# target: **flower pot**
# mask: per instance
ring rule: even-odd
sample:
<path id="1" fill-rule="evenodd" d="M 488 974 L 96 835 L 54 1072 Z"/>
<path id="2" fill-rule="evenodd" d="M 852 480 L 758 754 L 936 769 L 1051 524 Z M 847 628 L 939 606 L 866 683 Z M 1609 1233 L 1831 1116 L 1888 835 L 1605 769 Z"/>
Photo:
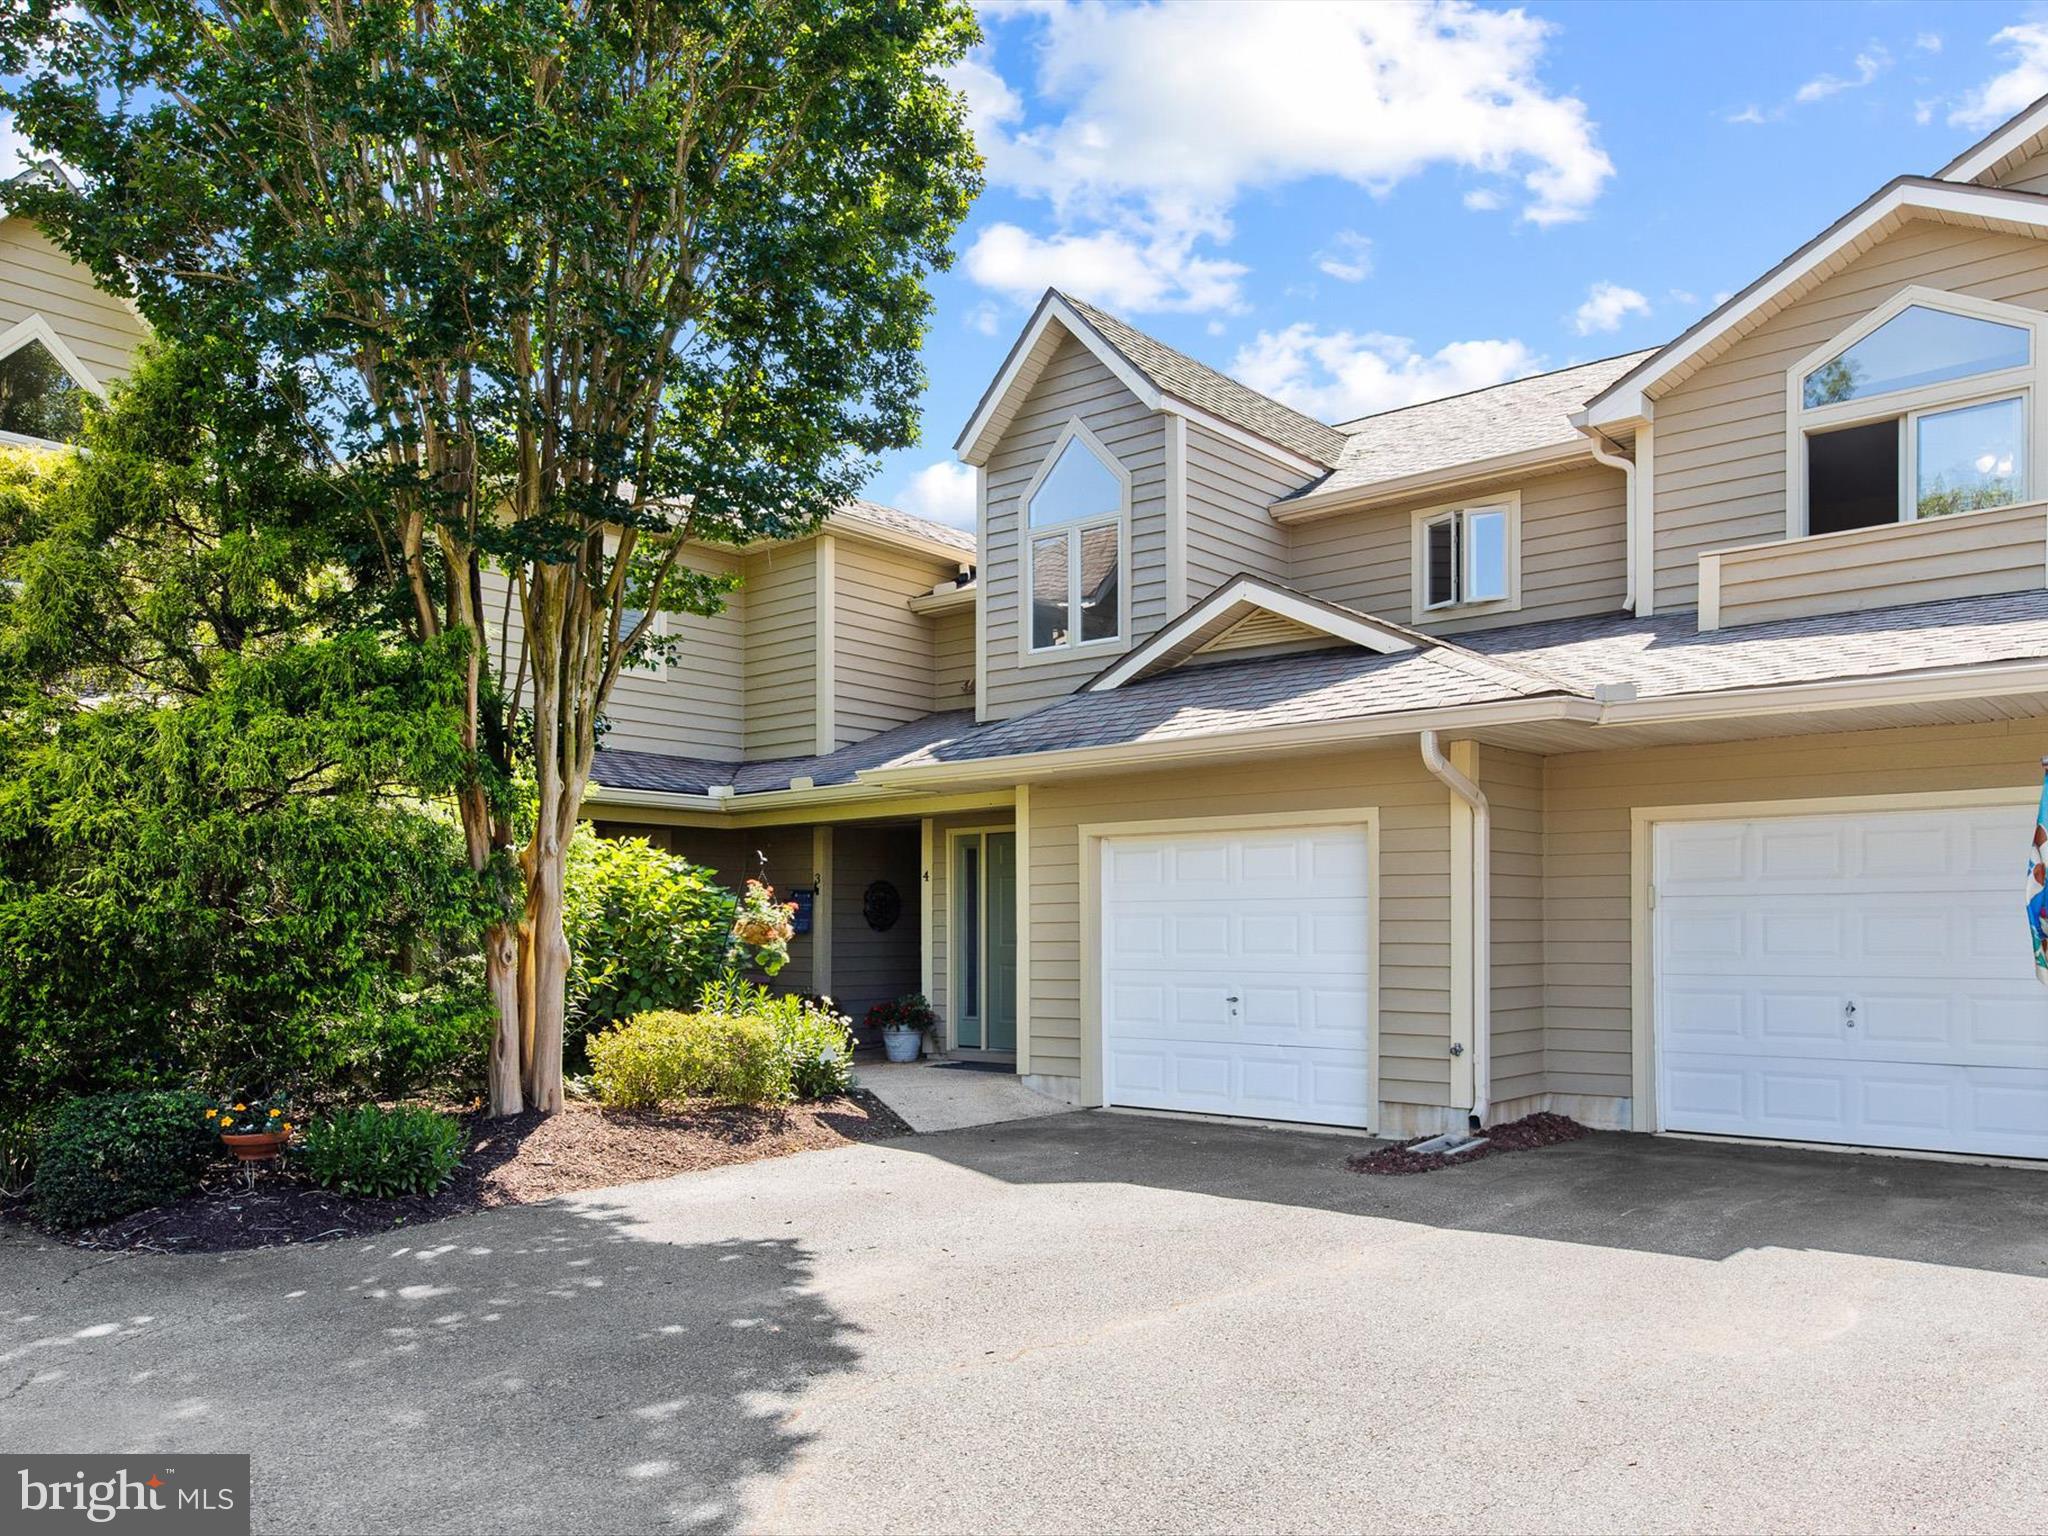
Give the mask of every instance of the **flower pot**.
<path id="1" fill-rule="evenodd" d="M 279 1155 L 288 1139 L 288 1134 L 281 1131 L 270 1132 L 222 1133 L 221 1139 L 237 1160 L 246 1163 L 256 1163 L 272 1160 Z"/>
<path id="2" fill-rule="evenodd" d="M 899 1026 L 895 1027 L 885 1027 L 882 1031 L 886 1060 L 893 1063 L 909 1063 L 917 1060 L 921 1049 L 923 1032 L 920 1028 Z"/>

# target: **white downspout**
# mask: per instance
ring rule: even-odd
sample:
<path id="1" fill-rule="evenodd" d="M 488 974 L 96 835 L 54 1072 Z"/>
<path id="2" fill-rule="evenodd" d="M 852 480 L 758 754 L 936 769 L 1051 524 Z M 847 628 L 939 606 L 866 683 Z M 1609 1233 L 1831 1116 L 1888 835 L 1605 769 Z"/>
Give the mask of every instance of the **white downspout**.
<path id="1" fill-rule="evenodd" d="M 1637 571 L 1638 549 L 1636 464 L 1635 460 L 1619 455 L 1598 431 L 1585 427 L 1594 459 L 1600 464 L 1621 470 L 1625 478 L 1626 540 L 1625 607 L 1633 614 L 1637 604 Z"/>
<path id="2" fill-rule="evenodd" d="M 1472 997 L 1473 1104 L 1471 1110 L 1471 1129 L 1484 1129 L 1490 1106 L 1490 807 L 1486 796 L 1477 784 L 1451 764 L 1443 754 L 1438 733 L 1434 729 L 1420 732 L 1421 755 L 1428 771 L 1471 808 L 1473 815 L 1472 856 L 1473 935 L 1471 947 Z"/>

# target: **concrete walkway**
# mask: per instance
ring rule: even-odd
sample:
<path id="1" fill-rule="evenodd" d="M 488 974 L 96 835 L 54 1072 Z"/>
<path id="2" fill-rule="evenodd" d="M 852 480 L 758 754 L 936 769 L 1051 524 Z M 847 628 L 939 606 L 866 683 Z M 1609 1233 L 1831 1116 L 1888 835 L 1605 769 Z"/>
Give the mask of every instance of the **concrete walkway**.
<path id="1" fill-rule="evenodd" d="M 1072 1107 L 1025 1087 L 1014 1075 L 928 1062 L 901 1064 L 875 1063 L 856 1066 L 856 1085 L 871 1092 L 919 1133 L 959 1130 L 1042 1116 L 1070 1113 Z"/>
<path id="2" fill-rule="evenodd" d="M 0 1442 L 11 1452 L 251 1453 L 257 1533 L 539 1536 L 641 1532 L 1604 1532 L 2036 1532 L 2048 1529 L 2048 1174 L 1610 1136 L 1415 1178 L 1360 1178 L 1342 1167 L 1355 1142 L 1294 1133 L 1087 1113 L 803 1154 L 450 1220 L 377 1238 L 211 1258 L 85 1253 L 0 1227 Z"/>

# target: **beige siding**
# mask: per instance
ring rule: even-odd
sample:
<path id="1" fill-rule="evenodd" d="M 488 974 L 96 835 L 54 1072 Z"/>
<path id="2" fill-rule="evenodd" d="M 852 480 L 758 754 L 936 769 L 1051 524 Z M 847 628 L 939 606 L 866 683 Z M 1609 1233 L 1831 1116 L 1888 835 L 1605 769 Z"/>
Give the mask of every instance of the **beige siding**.
<path id="1" fill-rule="evenodd" d="M 1518 623 L 1616 612 L 1625 603 L 1626 537 L 1626 488 L 1621 472 L 1592 464 L 1494 489 L 1520 489 L 1521 606 L 1513 611 L 1424 621 L 1424 627 L 1452 633 Z M 1412 526 L 1416 510 L 1446 504 L 1440 495 L 1391 508 L 1325 518 L 1295 527 L 1291 580 L 1306 593 L 1408 623 L 1412 600 Z M 1462 499 L 1477 504 L 1489 493 L 1475 492 Z"/>
<path id="2" fill-rule="evenodd" d="M 935 685 L 931 621 L 909 610 L 907 601 L 952 574 L 957 567 L 848 538 L 835 538 L 835 718 L 838 745 L 848 745 L 930 712 Z"/>
<path id="3" fill-rule="evenodd" d="M 918 831 L 917 825 L 889 827 L 842 826 L 833 830 L 832 917 L 834 928 L 831 993 L 842 1012 L 849 1014 L 858 1029 L 871 1005 L 917 991 L 920 965 Z M 863 900 L 871 883 L 884 880 L 894 887 L 903 902 L 898 920 L 887 930 L 875 930 L 866 919 Z"/>
<path id="4" fill-rule="evenodd" d="M 2048 150 L 2040 150 L 2023 158 L 2004 171 L 1988 179 L 1988 184 L 2011 190 L 2040 194 L 2048 193 Z"/>
<path id="5" fill-rule="evenodd" d="M 1810 799 L 1824 797 L 2030 785 L 2038 779 L 2037 759 L 2048 752 L 2048 726 L 2036 721 L 1790 738 L 1558 756 L 1545 760 L 1545 1075 L 1551 1092 L 1623 1096 L 1632 1092 L 1630 1010 L 1631 812 L 1634 807 Z"/>
<path id="6" fill-rule="evenodd" d="M 817 748 L 817 633 L 816 540 L 750 554 L 745 560 L 741 598 L 745 619 L 744 713 L 745 719 L 744 754 L 747 758 L 810 755 Z"/>
<path id="7" fill-rule="evenodd" d="M 1135 640 L 1149 636 L 1166 618 L 1166 525 L 1165 436 L 1162 416 L 1148 410 L 1086 349 L 1070 338 L 1062 343 L 1021 405 L 987 465 L 987 536 L 980 582 L 982 603 L 987 604 L 982 682 L 988 719 L 1010 718 L 1064 695 L 1105 666 L 1115 653 L 1101 649 L 1049 661 L 1020 655 L 1024 619 L 1019 499 L 1069 420 L 1079 418 L 1132 475 L 1131 570 L 1126 572 Z"/>
<path id="8" fill-rule="evenodd" d="M 1239 764 L 1039 785 L 1032 788 L 1030 842 L 1031 1071 L 1084 1078 L 1084 1057 L 1092 1058 L 1099 1042 L 1099 1020 L 1082 1020 L 1080 825 L 1099 823 L 1378 806 L 1381 820 L 1378 904 L 1380 970 L 1378 985 L 1382 1100 L 1435 1106 L 1446 1103 L 1450 1084 L 1449 800 L 1445 788 L 1427 775 L 1413 750 L 1291 760 L 1282 774 L 1267 764 Z"/>
<path id="9" fill-rule="evenodd" d="M 1717 557 L 1720 627 L 1879 605 L 1892 605 L 2041 588 L 2048 579 L 2048 504 L 2039 503 L 1775 543 L 1722 553 Z"/>
<path id="10" fill-rule="evenodd" d="M 97 288 L 88 269 L 72 261 L 33 225 L 22 219 L 0 220 L 0 330 L 7 329 L 37 313 L 104 385 L 127 375 L 133 352 L 146 335 L 146 328 L 122 300 Z"/>
<path id="11" fill-rule="evenodd" d="M 948 857 L 948 832 L 968 828 L 1008 829 L 1014 826 L 1013 813 L 1008 808 L 953 814 L 934 818 L 931 876 L 932 920 L 930 939 L 932 962 L 932 987 L 929 1000 L 939 1015 L 945 1038 L 951 1040 L 949 1008 L 953 915 L 952 869 Z"/>
<path id="12" fill-rule="evenodd" d="M 932 693 L 929 706 L 935 712 L 971 708 L 974 702 L 975 668 L 974 664 L 975 616 L 972 606 L 933 615 L 925 621 L 932 655 Z"/>
<path id="13" fill-rule="evenodd" d="M 1274 522 L 1268 510 L 1273 502 L 1306 484 L 1306 477 L 1195 423 L 1186 427 L 1187 517 L 1187 603 L 1192 606 L 1239 572 L 1285 581 L 1290 569 L 1287 529 Z"/>
<path id="14" fill-rule="evenodd" d="M 1656 402 L 1655 458 L 1656 602 L 1659 608 L 1690 608 L 1697 599 L 1697 557 L 1704 551 L 1784 538 L 1787 529 L 1786 380 L 1788 368 L 1906 286 L 1915 284 L 2039 309 L 2048 307 L 2048 256 L 2038 240 L 1917 221 L 1882 242 Z"/>
<path id="15" fill-rule="evenodd" d="M 1545 1091 L 1544 1012 L 1543 759 L 1530 754 L 1483 745 L 1479 754 L 1479 779 L 1491 808 L 1491 1098 L 1499 1102 Z"/>
<path id="16" fill-rule="evenodd" d="M 733 593 L 723 611 L 712 616 L 669 615 L 663 620 L 685 642 L 658 675 L 648 671 L 624 672 L 616 682 L 605 713 L 609 728 L 601 744 L 618 749 L 736 761 L 742 753 L 742 593 Z M 517 604 L 507 602 L 511 585 L 499 574 L 486 571 L 483 582 L 487 626 L 493 638 L 493 663 L 515 669 L 523 627 Z M 730 574 L 739 568 L 738 555 L 716 548 L 692 548 L 686 558 L 689 566 L 711 574 Z M 509 649 L 500 648 L 500 637 L 509 637 Z"/>

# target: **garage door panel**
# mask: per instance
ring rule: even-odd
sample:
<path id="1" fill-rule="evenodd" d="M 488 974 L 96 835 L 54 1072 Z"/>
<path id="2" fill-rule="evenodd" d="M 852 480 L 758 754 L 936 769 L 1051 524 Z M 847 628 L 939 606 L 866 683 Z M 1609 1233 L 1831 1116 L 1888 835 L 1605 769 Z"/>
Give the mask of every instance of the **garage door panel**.
<path id="1" fill-rule="evenodd" d="M 2025 809 L 1972 809 L 1664 824 L 1655 837 L 1654 973 L 1663 1124 L 1669 1129 L 2023 1156 L 2048 1156 L 2048 992 L 2036 983 L 2023 935 L 2015 855 L 2032 823 Z"/>
<path id="2" fill-rule="evenodd" d="M 1109 840 L 1103 859 L 1105 1088 L 1110 1103 L 1358 1125 L 1368 1124 L 1367 848 L 1361 829 L 1317 829 Z"/>

